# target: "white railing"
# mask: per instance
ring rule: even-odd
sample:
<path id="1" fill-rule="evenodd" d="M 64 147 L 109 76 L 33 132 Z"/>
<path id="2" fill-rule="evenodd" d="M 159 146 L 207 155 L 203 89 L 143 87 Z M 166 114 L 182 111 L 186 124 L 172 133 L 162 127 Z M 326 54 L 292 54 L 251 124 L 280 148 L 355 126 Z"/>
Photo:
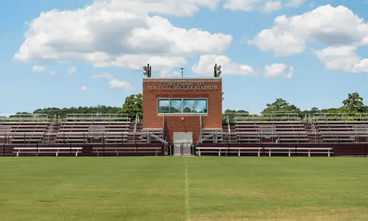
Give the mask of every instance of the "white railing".
<path id="1" fill-rule="evenodd" d="M 3 122 L 48 122 L 48 115 L 46 114 L 15 114 L 5 118 L 0 118 L 0 123 Z"/>
<path id="2" fill-rule="evenodd" d="M 334 121 L 368 121 L 368 113 L 316 113 L 311 117 L 311 121 L 314 122 Z"/>
<path id="3" fill-rule="evenodd" d="M 67 117 L 65 118 L 65 122 L 130 122 L 131 119 L 129 118 L 127 114 L 118 114 L 114 113 L 108 114 L 102 114 L 98 113 L 96 114 L 67 114 Z"/>
<path id="4" fill-rule="evenodd" d="M 301 121 L 301 119 L 298 114 L 299 113 L 276 112 L 270 112 L 272 113 L 254 114 L 240 113 L 236 113 L 234 120 L 236 124 L 236 122 L 246 122 L 265 121 Z"/>

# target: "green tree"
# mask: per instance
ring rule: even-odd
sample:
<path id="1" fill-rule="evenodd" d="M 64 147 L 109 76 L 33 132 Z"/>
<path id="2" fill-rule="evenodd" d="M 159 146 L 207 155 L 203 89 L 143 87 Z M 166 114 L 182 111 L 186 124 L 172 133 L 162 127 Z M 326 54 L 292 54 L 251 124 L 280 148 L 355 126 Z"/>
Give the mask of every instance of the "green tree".
<path id="1" fill-rule="evenodd" d="M 227 116 L 229 116 L 229 122 L 231 123 L 235 122 L 235 118 L 236 114 L 240 114 L 244 116 L 249 115 L 249 112 L 245 110 L 233 110 L 227 109 L 222 115 L 222 122 L 227 122 Z"/>
<path id="2" fill-rule="evenodd" d="M 117 113 L 123 108 L 119 107 L 113 107 L 101 105 L 98 105 L 94 107 L 81 107 L 81 106 L 77 108 L 73 107 L 60 109 L 55 107 L 42 109 L 38 109 L 33 112 L 35 114 L 47 114 L 49 118 L 53 118 L 56 116 L 60 116 L 62 119 L 67 117 L 68 114 L 94 114 L 101 113 L 99 114 L 112 113 Z"/>
<path id="3" fill-rule="evenodd" d="M 363 102 L 363 98 L 356 92 L 351 94 L 349 92 L 348 97 L 348 98 L 342 101 L 343 105 L 339 110 L 344 113 L 350 112 L 351 113 L 363 112 L 365 108 Z"/>
<path id="4" fill-rule="evenodd" d="M 295 113 L 299 113 L 300 111 L 300 109 L 293 105 L 290 105 L 286 100 L 279 98 L 277 98 L 275 102 L 270 104 L 266 104 L 267 107 L 262 111 L 262 114 L 266 113 L 277 112 L 282 112 Z"/>
<path id="5" fill-rule="evenodd" d="M 143 97 L 141 93 L 137 94 L 133 94 L 127 97 L 126 98 L 120 113 L 126 113 L 131 120 L 132 121 L 136 120 L 136 115 L 138 114 L 140 119 L 144 118 L 143 117 Z"/>

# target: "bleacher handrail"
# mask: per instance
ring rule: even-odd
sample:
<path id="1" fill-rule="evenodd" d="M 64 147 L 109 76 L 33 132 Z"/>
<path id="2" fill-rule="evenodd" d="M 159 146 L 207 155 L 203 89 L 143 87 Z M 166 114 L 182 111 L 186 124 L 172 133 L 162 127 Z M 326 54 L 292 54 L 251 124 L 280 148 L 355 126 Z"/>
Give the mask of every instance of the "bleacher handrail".
<path id="1" fill-rule="evenodd" d="M 368 121 L 368 113 L 316 113 L 311 117 L 311 121 L 314 122 L 325 122 L 338 121 L 347 122 L 364 121 Z"/>
<path id="2" fill-rule="evenodd" d="M 130 122 L 131 120 L 128 116 L 128 114 L 122 113 L 119 114 L 115 113 L 109 113 L 99 114 L 101 113 L 93 114 L 81 114 L 78 113 L 74 114 L 67 114 L 67 116 L 64 120 L 66 121 L 64 122 Z"/>
<path id="3" fill-rule="evenodd" d="M 48 115 L 46 114 L 15 114 L 5 118 L 0 118 L 0 123 L 4 122 L 48 122 L 49 120 Z"/>
<path id="4" fill-rule="evenodd" d="M 256 114 L 240 113 L 236 113 L 234 119 L 235 123 L 246 122 L 266 121 L 272 121 L 270 122 L 279 121 L 301 121 L 301 119 L 298 113 L 284 112 L 271 112 L 269 113 Z"/>

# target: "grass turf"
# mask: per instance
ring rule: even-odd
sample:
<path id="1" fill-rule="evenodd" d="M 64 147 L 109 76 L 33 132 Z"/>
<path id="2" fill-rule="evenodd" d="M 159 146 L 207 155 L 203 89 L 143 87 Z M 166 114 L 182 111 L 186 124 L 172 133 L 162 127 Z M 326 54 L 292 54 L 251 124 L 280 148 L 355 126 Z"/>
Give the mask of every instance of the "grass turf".
<path id="1" fill-rule="evenodd" d="M 0 158 L 0 220 L 156 220 L 368 220 L 368 158 L 302 158 L 202 157 L 78 157 L 25 157 L 23 158 Z"/>

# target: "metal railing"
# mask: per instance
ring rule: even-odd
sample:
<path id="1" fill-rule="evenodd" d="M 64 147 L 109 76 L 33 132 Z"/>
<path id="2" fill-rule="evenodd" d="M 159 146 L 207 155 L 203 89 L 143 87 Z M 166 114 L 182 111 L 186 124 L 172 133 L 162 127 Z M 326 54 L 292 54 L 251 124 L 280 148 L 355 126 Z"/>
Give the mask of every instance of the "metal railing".
<path id="1" fill-rule="evenodd" d="M 65 118 L 65 122 L 130 122 L 131 120 L 128 116 L 127 114 L 102 114 L 96 113 L 98 114 L 67 114 L 67 117 Z"/>
<path id="2" fill-rule="evenodd" d="M 315 122 L 332 121 L 368 121 L 368 113 L 316 113 L 312 116 L 311 117 L 311 122 Z"/>
<path id="3" fill-rule="evenodd" d="M 301 119 L 298 113 L 277 112 L 276 112 L 272 112 L 268 113 L 258 114 L 236 113 L 235 116 L 234 121 L 237 122 L 247 122 L 266 121 L 301 121 Z"/>
<path id="4" fill-rule="evenodd" d="M 8 117 L 1 117 L 0 119 L 0 123 L 13 122 L 48 122 L 49 120 L 48 115 L 46 114 L 16 114 Z"/>

